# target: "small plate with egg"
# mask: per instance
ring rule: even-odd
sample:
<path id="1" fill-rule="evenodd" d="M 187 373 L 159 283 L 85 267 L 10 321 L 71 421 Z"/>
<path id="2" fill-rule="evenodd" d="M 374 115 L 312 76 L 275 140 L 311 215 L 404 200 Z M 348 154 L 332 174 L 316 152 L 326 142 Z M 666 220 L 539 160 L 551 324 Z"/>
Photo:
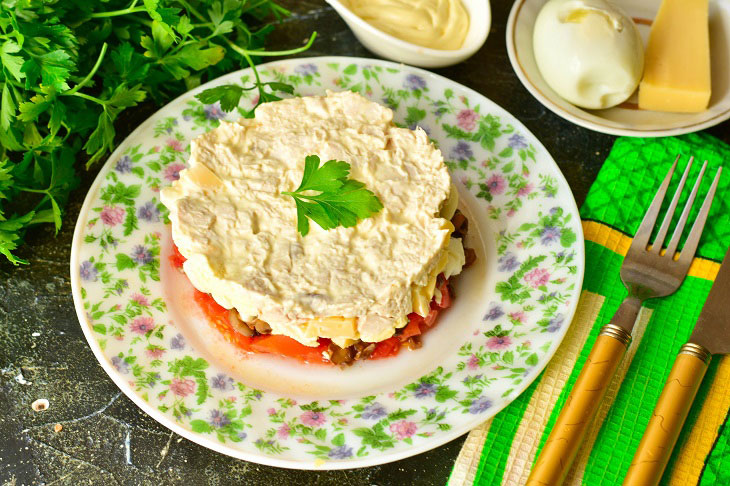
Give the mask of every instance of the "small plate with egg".
<path id="1" fill-rule="evenodd" d="M 674 0 L 664 0 L 664 26 L 656 18 L 663 0 L 516 0 L 509 16 L 506 37 L 508 53 L 514 70 L 527 90 L 551 111 L 571 122 L 594 131 L 616 135 L 649 137 L 677 135 L 694 132 L 713 126 L 730 118 L 730 3 L 720 0 L 697 0 L 681 3 Z M 702 30 L 705 4 L 708 8 L 707 21 L 709 37 L 709 68 L 701 62 L 707 47 Z M 709 71 L 709 82 L 703 86 L 702 70 Z M 678 73 L 681 77 L 690 72 L 689 79 L 670 79 Z M 657 89 L 657 75 L 666 83 Z M 688 10 L 677 15 L 677 5 Z M 567 50 L 574 51 L 568 56 L 562 55 Z M 690 55 L 676 52 L 685 49 Z"/>

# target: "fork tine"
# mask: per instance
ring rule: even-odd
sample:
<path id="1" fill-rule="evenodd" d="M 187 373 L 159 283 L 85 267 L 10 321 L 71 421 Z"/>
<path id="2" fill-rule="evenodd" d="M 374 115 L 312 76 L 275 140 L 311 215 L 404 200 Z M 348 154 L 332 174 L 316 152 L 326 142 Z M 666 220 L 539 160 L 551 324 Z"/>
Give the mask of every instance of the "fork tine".
<path id="1" fill-rule="evenodd" d="M 690 170 L 694 160 L 694 156 L 691 156 L 668 208 L 659 231 L 651 247 L 651 253 L 660 254 L 670 224 Z"/>
<path id="2" fill-rule="evenodd" d="M 716 190 L 722 171 L 722 167 L 718 167 L 715 177 L 709 190 L 708 191 L 697 217 L 691 229 L 686 242 L 680 254 L 679 261 L 680 265 L 689 265 L 695 254 L 707 218 L 710 211 Z"/>
<path id="3" fill-rule="evenodd" d="M 682 154 L 678 155 L 668 172 L 654 197 L 650 206 L 640 224 L 632 241 L 632 247 L 637 246 L 644 250 L 647 245 L 660 210 L 661 206 L 663 200 L 675 169 Z"/>
<path id="4" fill-rule="evenodd" d="M 700 186 L 708 162 L 706 160 L 702 167 L 680 217 L 671 239 L 667 246 L 665 256 L 669 256 L 669 258 L 673 258 L 690 212 Z"/>

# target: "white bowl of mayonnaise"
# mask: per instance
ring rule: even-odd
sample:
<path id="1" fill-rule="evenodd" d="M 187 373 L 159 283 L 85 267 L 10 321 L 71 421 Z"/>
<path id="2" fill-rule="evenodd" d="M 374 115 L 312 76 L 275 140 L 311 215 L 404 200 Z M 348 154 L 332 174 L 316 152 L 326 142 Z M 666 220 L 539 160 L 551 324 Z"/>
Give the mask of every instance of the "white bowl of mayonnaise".
<path id="1" fill-rule="evenodd" d="M 338 13 L 365 47 L 376 54 L 388 59 L 416 66 L 432 68 L 448 66 L 461 62 L 475 53 L 485 42 L 491 26 L 490 0 L 326 0 Z"/>

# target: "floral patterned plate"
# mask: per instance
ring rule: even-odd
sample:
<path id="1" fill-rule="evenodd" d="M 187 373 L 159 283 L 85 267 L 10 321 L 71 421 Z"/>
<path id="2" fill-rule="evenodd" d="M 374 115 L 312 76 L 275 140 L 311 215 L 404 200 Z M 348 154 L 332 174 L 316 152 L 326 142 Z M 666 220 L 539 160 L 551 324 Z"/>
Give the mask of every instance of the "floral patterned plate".
<path id="1" fill-rule="evenodd" d="M 229 117 L 217 105 L 204 106 L 193 97 L 203 86 L 174 100 L 135 130 L 112 154 L 88 194 L 77 223 L 71 260 L 73 296 L 82 328 L 99 362 L 118 386 L 148 414 L 177 433 L 204 446 L 246 460 L 282 467 L 338 469 L 376 465 L 414 455 L 441 445 L 485 421 L 517 397 L 540 373 L 564 336 L 576 306 L 584 268 L 583 240 L 578 212 L 569 187 L 548 152 L 519 121 L 480 94 L 430 72 L 372 59 L 328 57 L 274 62 L 260 66 L 261 78 L 294 84 L 297 95 L 323 94 L 327 90 L 353 90 L 395 109 L 397 123 L 411 127 L 422 126 L 441 149 L 460 192 L 462 209 L 470 219 L 468 246 L 477 249 L 478 261 L 457 279 L 454 305 L 425 337 L 423 348 L 384 360 L 359 363 L 347 369 L 317 365 L 306 366 L 272 356 L 241 356 L 214 332 L 191 301 L 192 288 L 185 277 L 168 263 L 171 241 L 166 209 L 159 201 L 159 188 L 175 180 L 187 161 L 190 140 Z M 250 69 L 225 76 L 206 85 L 252 82 Z"/>

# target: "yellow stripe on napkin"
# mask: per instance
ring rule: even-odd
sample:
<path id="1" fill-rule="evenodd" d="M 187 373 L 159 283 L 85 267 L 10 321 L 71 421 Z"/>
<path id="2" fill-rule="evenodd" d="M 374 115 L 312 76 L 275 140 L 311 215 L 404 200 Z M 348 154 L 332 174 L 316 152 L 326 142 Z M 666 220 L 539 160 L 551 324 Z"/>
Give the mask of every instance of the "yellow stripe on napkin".
<path id="1" fill-rule="evenodd" d="M 617 230 L 607 225 L 595 221 L 583 220 L 582 224 L 585 240 L 601 245 L 623 256 L 626 255 L 631 244 L 632 238 Z M 719 270 L 720 264 L 711 260 L 697 257 L 693 261 L 688 272 L 689 276 L 711 280 L 715 279 Z"/>

